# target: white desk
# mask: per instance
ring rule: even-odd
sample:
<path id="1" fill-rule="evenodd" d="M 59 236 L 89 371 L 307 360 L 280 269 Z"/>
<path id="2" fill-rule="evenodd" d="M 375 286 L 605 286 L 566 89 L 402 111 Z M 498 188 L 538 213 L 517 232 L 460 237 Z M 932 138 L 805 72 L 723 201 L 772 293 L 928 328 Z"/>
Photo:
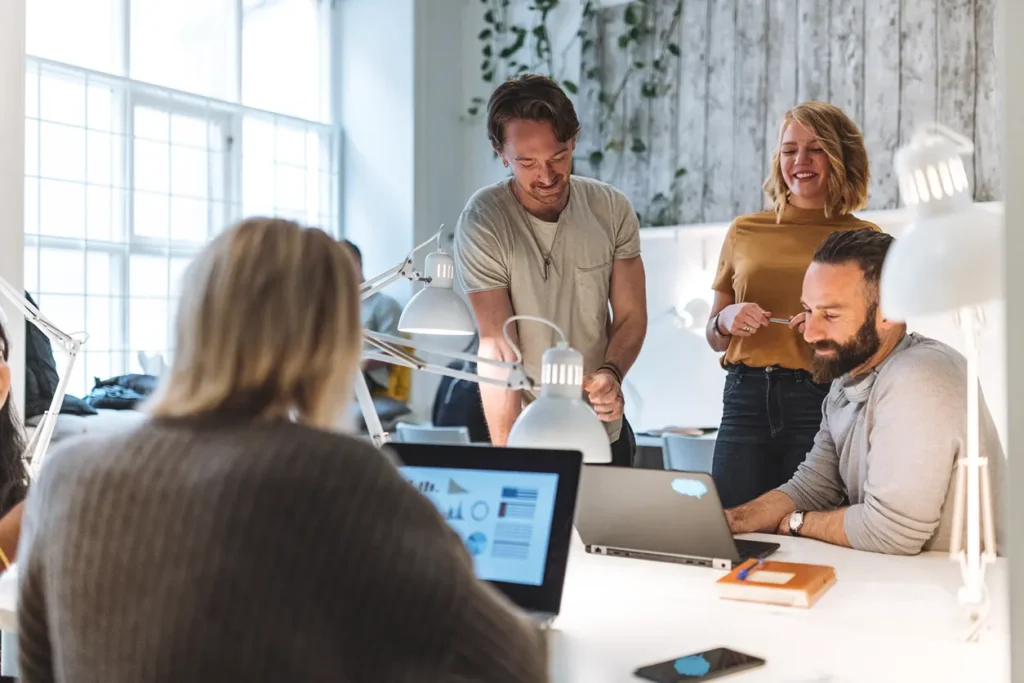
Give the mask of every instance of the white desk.
<path id="1" fill-rule="evenodd" d="M 809 610 L 721 600 L 716 596 L 714 582 L 726 572 L 699 567 L 586 554 L 574 531 L 562 609 L 550 635 L 552 683 L 638 683 L 632 672 L 638 667 L 722 645 L 766 659 L 766 666 L 724 678 L 730 683 L 875 683 L 900 682 L 1002 683 L 1009 680 L 1009 648 L 1007 562 L 1002 559 L 988 571 L 992 611 L 979 643 L 966 643 L 961 639 L 968 619 L 954 597 L 961 580 L 958 569 L 946 554 L 934 553 L 908 558 L 863 553 L 805 539 L 754 535 L 749 537 L 783 544 L 771 559 L 826 564 L 836 567 L 838 582 Z M 14 603 L 13 591 L 4 595 L 6 603 Z"/>
<path id="2" fill-rule="evenodd" d="M 731 683 L 762 682 L 817 683 L 946 681 L 996 683 L 1009 680 L 1009 648 L 1007 562 L 1001 559 L 988 573 L 993 611 L 979 643 L 967 643 L 961 638 L 968 619 L 954 597 L 961 580 L 957 565 L 938 552 L 910 558 L 863 553 L 804 539 L 753 535 L 749 537 L 780 542 L 783 547 L 770 559 L 826 564 L 836 567 L 838 582 L 809 610 L 721 600 L 716 596 L 714 582 L 726 572 L 676 564 L 589 555 L 575 536 L 561 612 L 550 635 L 553 683 L 638 683 L 632 672 L 638 667 L 722 645 L 766 659 L 767 665 L 722 679 Z"/>

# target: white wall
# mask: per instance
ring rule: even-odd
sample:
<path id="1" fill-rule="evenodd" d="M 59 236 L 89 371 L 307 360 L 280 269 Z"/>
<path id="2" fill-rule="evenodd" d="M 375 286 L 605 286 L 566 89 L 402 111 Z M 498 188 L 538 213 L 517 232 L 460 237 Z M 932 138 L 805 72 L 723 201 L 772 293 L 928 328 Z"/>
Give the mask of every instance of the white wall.
<path id="1" fill-rule="evenodd" d="M 429 238 L 444 223 L 442 248 L 450 252 L 456 223 L 467 198 L 462 191 L 463 127 L 459 117 L 462 93 L 462 82 L 457 76 L 462 70 L 462 54 L 459 36 L 463 12 L 463 0 L 416 0 L 414 41 L 415 85 L 414 165 L 415 171 L 414 198 L 414 236 L 417 244 Z M 441 376 L 416 371 L 413 378 L 411 403 L 418 419 L 427 420 Z M 428 340 L 461 352 L 469 338 L 440 338 L 431 336 Z M 419 263 L 427 252 L 434 251 L 432 247 L 423 251 Z"/>
<path id="2" fill-rule="evenodd" d="M 342 130 L 342 223 L 345 236 L 361 247 L 367 278 L 391 268 L 445 223 L 444 248 L 449 249 L 455 223 L 467 197 L 462 186 L 463 126 L 459 114 L 462 104 L 462 22 L 465 0 L 341 0 L 338 13 L 338 108 Z M 417 418 L 427 418 L 440 377 L 424 373 L 414 373 L 412 404 Z M 403 304 L 419 287 L 400 280 L 385 291 Z M 466 340 L 452 339 L 452 348 L 461 349 Z M 418 254 L 417 265 L 421 266 L 429 247 Z"/>
<path id="3" fill-rule="evenodd" d="M 0 208 L 0 275 L 21 292 L 23 285 L 24 249 L 24 135 L 25 49 L 25 0 L 1 0 L 0 5 Z M 24 350 L 25 342 L 23 317 L 0 295 L 0 302 L 8 320 L 6 330 L 11 342 L 12 393 L 20 410 L 24 404 Z"/>
<path id="4" fill-rule="evenodd" d="M 414 0 L 342 0 L 337 11 L 339 50 L 338 74 L 340 91 L 338 102 L 342 132 L 342 223 L 345 235 L 362 249 L 367 278 L 391 267 L 411 248 L 414 237 L 414 73 L 413 68 Z M 412 291 L 406 283 L 396 283 L 388 292 L 404 301 Z"/>

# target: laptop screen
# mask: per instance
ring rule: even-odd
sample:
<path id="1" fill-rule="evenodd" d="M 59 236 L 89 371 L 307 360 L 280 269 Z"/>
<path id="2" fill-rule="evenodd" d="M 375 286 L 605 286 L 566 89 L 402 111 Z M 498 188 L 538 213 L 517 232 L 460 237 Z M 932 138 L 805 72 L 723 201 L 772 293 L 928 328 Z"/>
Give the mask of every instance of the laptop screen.
<path id="1" fill-rule="evenodd" d="M 492 584 L 523 609 L 547 615 L 558 614 L 565 579 L 582 459 L 581 452 L 482 446 L 394 443 L 387 447 L 397 458 L 400 474 L 432 503 L 453 530 L 460 536 L 472 559 L 476 576 Z"/>
<path id="2" fill-rule="evenodd" d="M 476 575 L 483 580 L 537 586 L 543 583 L 551 533 L 559 475 L 554 473 L 546 473 L 405 466 L 399 468 L 405 478 L 435 505 L 450 526 L 457 532 L 472 557 Z"/>

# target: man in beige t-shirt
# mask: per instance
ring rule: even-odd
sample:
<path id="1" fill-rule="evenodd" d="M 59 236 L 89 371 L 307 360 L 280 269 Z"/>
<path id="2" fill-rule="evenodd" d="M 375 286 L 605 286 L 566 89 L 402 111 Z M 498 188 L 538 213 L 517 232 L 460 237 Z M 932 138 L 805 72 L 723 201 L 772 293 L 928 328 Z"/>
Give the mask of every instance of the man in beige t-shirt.
<path id="1" fill-rule="evenodd" d="M 507 82 L 495 90 L 488 105 L 488 130 L 492 145 L 513 176 L 476 192 L 463 210 L 456 232 L 456 274 L 468 294 L 480 329 L 480 355 L 511 362 L 515 355 L 502 336 L 502 323 L 513 315 L 531 315 L 548 319 L 563 329 L 570 344 L 584 355 L 584 393 L 607 428 L 615 465 L 630 466 L 636 447 L 632 432 L 623 417 L 622 380 L 638 356 L 647 328 L 645 273 L 640 255 L 639 222 L 627 198 L 619 190 L 596 180 L 570 175 L 579 123 L 570 100 L 554 81 L 530 74 Z M 505 445 L 511 427 L 523 408 L 523 395 L 487 385 L 481 385 L 482 402 L 493 444 Z M 545 325 L 521 320 L 509 333 L 522 349 L 528 375 L 537 380 L 543 352 L 556 343 L 555 332 Z"/>

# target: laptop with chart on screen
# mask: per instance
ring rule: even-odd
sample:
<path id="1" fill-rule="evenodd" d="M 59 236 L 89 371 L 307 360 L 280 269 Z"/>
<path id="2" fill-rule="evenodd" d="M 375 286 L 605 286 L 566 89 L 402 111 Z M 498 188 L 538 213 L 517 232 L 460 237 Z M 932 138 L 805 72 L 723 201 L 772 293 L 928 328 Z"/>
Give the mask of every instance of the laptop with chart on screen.
<path id="1" fill-rule="evenodd" d="M 433 504 L 464 543 L 473 561 L 476 576 L 492 583 L 523 609 L 547 622 L 557 615 L 560 605 L 571 534 L 582 456 L 580 452 L 442 445 L 394 443 L 389 446 L 399 456 L 401 474 Z"/>

